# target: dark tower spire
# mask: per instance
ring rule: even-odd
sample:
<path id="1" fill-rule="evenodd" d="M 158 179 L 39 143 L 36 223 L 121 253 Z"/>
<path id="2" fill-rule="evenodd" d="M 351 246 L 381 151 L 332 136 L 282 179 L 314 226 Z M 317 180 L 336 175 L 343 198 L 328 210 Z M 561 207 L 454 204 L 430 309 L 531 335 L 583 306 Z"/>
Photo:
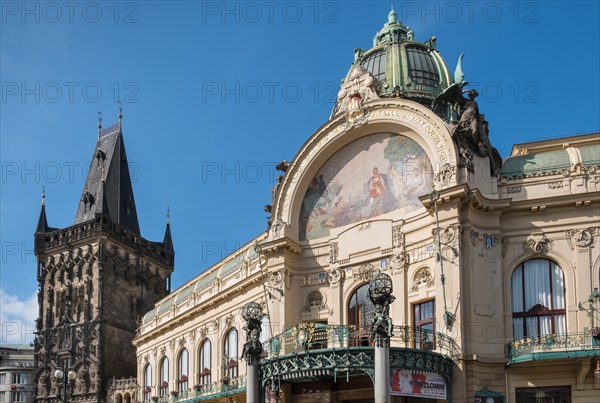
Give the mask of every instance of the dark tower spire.
<path id="1" fill-rule="evenodd" d="M 174 252 L 174 249 L 171 235 L 170 224 L 170 210 L 171 209 L 167 208 L 167 220 L 164 238 L 163 240 L 163 244 L 166 251 L 170 252 Z"/>
<path id="2" fill-rule="evenodd" d="M 140 231 L 126 152 L 120 123 L 102 130 L 101 117 L 99 113 L 99 135 L 84 188 L 75 219 L 74 224 L 78 224 L 93 219 L 96 213 L 108 214 L 112 221 L 139 235 Z"/>
<path id="3" fill-rule="evenodd" d="M 36 234 L 39 233 L 44 233 L 48 232 L 49 228 L 46 216 L 45 207 L 45 190 L 43 186 L 42 191 L 42 195 L 41 210 L 36 230 Z"/>

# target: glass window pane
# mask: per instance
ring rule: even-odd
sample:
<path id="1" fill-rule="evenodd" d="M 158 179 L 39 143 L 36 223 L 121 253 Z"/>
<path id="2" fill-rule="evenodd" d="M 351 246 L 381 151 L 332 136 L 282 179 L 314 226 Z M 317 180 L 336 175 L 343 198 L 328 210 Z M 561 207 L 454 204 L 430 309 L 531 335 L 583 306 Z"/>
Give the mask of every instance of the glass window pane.
<path id="1" fill-rule="evenodd" d="M 540 316 L 539 319 L 539 335 L 542 336 L 548 335 L 552 334 L 552 317 L 550 316 Z"/>
<path id="2" fill-rule="evenodd" d="M 520 339 L 525 337 L 523 327 L 523 318 L 513 318 L 513 337 L 515 340 Z"/>
<path id="3" fill-rule="evenodd" d="M 512 298 L 513 312 L 524 312 L 523 299 L 523 293 L 522 270 L 522 266 L 520 266 L 513 272 L 512 279 Z"/>
<path id="4" fill-rule="evenodd" d="M 552 273 L 552 289 L 553 305 L 552 309 L 565 309 L 564 283 L 564 278 L 563 273 L 560 267 L 556 263 L 551 263 Z"/>
<path id="5" fill-rule="evenodd" d="M 554 333 L 557 334 L 565 334 L 566 332 L 566 326 L 565 315 L 555 315 L 554 318 Z"/>
<path id="6" fill-rule="evenodd" d="M 526 320 L 526 337 L 532 338 L 533 337 L 537 337 L 539 336 L 538 329 L 538 321 L 537 316 L 533 316 L 535 317 L 527 317 Z"/>
<path id="7" fill-rule="evenodd" d="M 525 292 L 525 311 L 526 311 L 539 304 L 547 308 L 551 308 L 550 293 L 550 279 L 549 262 L 544 259 L 536 259 L 524 262 Z"/>

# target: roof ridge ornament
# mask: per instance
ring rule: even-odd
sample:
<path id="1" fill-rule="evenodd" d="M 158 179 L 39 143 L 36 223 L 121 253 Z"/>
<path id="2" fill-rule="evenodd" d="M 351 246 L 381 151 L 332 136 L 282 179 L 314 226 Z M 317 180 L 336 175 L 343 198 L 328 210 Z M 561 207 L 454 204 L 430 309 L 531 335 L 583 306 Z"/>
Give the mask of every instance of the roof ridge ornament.
<path id="1" fill-rule="evenodd" d="M 44 207 L 45 205 L 45 186 L 42 186 L 42 195 L 41 206 Z"/>
<path id="2" fill-rule="evenodd" d="M 122 120 L 123 116 L 122 111 L 123 109 L 121 100 L 118 100 L 119 108 L 118 107 L 119 111 L 118 119 L 119 121 L 118 123 L 119 127 L 119 131 L 122 131 Z"/>
<path id="3" fill-rule="evenodd" d="M 98 140 L 100 140 L 101 133 L 102 129 L 102 112 L 100 111 L 98 111 Z"/>

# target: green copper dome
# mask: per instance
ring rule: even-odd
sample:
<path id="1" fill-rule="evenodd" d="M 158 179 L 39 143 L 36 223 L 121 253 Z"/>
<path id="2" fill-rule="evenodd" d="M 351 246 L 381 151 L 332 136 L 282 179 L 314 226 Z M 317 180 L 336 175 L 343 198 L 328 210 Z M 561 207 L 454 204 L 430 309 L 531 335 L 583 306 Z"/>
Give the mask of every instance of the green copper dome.
<path id="1" fill-rule="evenodd" d="M 413 31 L 398 20 L 396 13 L 393 9 L 388 16 L 388 21 L 373 39 L 373 47 L 366 51 L 359 49 L 355 50 L 355 59 L 344 81 L 348 80 L 352 71 L 356 66 L 360 66 L 369 71 L 380 84 L 380 98 L 395 97 L 408 99 L 418 102 L 430 107 L 434 98 L 453 83 L 453 78 L 439 52 L 435 49 L 436 41 L 435 36 L 422 43 L 415 40 Z M 443 118 L 447 118 L 447 108 L 442 107 L 435 111 Z M 336 103 L 332 116 L 336 114 L 339 107 Z"/>

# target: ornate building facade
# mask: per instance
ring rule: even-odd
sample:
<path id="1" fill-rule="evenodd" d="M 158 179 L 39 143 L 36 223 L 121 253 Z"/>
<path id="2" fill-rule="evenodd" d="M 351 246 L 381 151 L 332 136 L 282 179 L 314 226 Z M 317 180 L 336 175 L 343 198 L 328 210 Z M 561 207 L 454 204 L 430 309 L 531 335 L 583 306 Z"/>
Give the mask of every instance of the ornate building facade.
<path id="1" fill-rule="evenodd" d="M 453 76 L 435 47 L 436 37 L 418 43 L 412 30 L 396 20 L 392 11 L 369 51 L 356 50 L 354 63 L 341 86 L 332 116 L 308 139 L 290 163 L 282 162 L 272 204 L 265 208 L 272 214 L 267 231 L 155 304 L 145 315 L 134 343 L 137 349 L 137 377 L 127 384 L 137 383 L 142 402 L 245 402 L 247 387 L 246 362 L 241 360 L 244 344 L 242 307 L 252 300 L 260 304 L 264 313 L 261 336 L 264 350 L 260 362 L 261 397 L 266 401 L 305 402 L 373 402 L 374 348 L 371 326 L 375 314 L 368 294 L 369 282 L 377 272 L 391 276 L 395 301 L 388 307 L 391 324 L 389 388 L 394 402 L 593 402 L 600 396 L 600 249 L 600 134 L 593 134 L 514 145 L 511 155 L 503 161 L 490 142 L 487 120 L 479 110 L 476 91 L 468 90 L 459 61 Z M 127 401 L 126 390 L 113 390 L 114 401 Z"/>
<path id="2" fill-rule="evenodd" d="M 43 200 L 35 238 L 35 252 L 38 264 L 37 275 L 39 286 L 39 309 L 35 346 L 35 402 L 60 402 L 67 398 L 72 402 L 106 402 L 109 383 L 116 377 L 129 377 L 136 372 L 136 353 L 132 344 L 139 318 L 170 291 L 170 277 L 174 267 L 174 252 L 168 223 L 163 242 L 151 242 L 141 237 L 119 116 L 119 123 L 104 130 L 99 124 L 98 137 L 87 178 L 73 225 L 63 229 L 49 228 Z M 62 371 L 62 378 L 57 376 Z"/>

